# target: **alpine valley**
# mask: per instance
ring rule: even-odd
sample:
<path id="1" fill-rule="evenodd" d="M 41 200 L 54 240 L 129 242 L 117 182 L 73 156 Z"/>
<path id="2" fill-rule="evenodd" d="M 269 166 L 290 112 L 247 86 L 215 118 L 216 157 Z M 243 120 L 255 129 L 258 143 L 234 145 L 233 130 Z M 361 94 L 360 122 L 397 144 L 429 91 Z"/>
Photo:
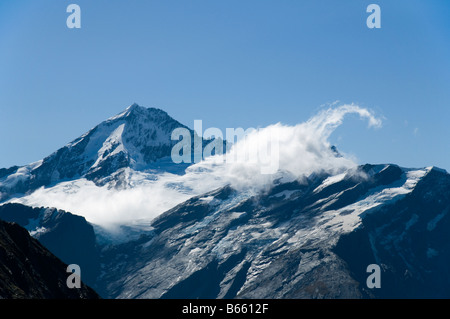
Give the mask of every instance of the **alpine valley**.
<path id="1" fill-rule="evenodd" d="M 264 187 L 237 187 L 231 182 L 214 182 L 213 166 L 205 167 L 188 163 L 175 164 L 170 159 L 172 148 L 179 141 L 171 139 L 173 130 L 179 127 L 188 128 L 163 111 L 133 104 L 121 113 L 110 118 L 42 160 L 25 166 L 0 169 L 0 219 L 18 224 L 64 263 L 80 265 L 82 280 L 104 298 L 214 298 L 276 298 L 450 298 L 450 174 L 436 167 L 406 168 L 391 164 L 344 165 L 338 169 L 316 169 L 300 176 L 294 176 L 280 169 Z M 380 288 L 369 288 L 367 267 L 373 263 L 380 267 Z M 330 147 L 327 156 L 342 157 L 335 147 Z M 194 141 L 196 132 L 189 129 Z M 202 139 L 203 146 L 210 141 Z"/>

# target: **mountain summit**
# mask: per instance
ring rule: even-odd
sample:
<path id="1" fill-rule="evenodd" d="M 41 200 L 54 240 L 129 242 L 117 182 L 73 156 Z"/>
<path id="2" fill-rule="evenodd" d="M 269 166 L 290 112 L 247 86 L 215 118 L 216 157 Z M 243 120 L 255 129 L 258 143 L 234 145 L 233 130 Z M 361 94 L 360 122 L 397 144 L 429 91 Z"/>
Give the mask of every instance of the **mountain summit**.
<path id="1" fill-rule="evenodd" d="M 121 169 L 128 167 L 133 169 L 140 170 L 159 159 L 170 156 L 172 147 L 177 142 L 171 140 L 171 134 L 174 129 L 180 127 L 188 128 L 175 120 L 162 110 L 155 108 L 146 108 L 133 103 L 122 112 L 110 118 L 96 126 L 81 136 L 42 160 L 25 166 L 0 170 L 0 202 L 8 199 L 12 194 L 23 193 L 56 183 L 83 177 L 98 184 L 102 184 L 105 178 Z"/>

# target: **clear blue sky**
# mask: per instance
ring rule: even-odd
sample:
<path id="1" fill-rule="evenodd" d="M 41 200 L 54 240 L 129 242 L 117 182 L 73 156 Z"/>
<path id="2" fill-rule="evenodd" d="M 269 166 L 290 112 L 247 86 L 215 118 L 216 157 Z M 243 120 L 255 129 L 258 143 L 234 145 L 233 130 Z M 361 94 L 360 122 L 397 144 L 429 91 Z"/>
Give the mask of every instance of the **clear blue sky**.
<path id="1" fill-rule="evenodd" d="M 382 129 L 367 129 L 367 123 L 351 118 L 333 134 L 333 141 L 344 151 L 356 155 L 360 163 L 396 163 L 406 167 L 439 166 L 450 171 L 450 2 L 443 0 L 402 1 L 324 0 L 195 0 L 191 1 L 59 0 L 1 0 L 0 8 L 0 167 L 26 164 L 43 158 L 109 117 L 118 113 L 132 103 L 162 108 L 179 121 L 193 128 L 193 119 L 202 119 L 204 127 L 256 127 L 278 122 L 294 124 L 304 121 L 317 112 L 322 105 L 338 100 L 344 103 L 355 103 L 371 109 L 384 118 Z M 66 25 L 66 8 L 71 2 L 81 6 L 81 29 L 68 29 Z M 366 25 L 366 8 L 371 2 L 381 6 L 381 29 L 368 29 Z"/>

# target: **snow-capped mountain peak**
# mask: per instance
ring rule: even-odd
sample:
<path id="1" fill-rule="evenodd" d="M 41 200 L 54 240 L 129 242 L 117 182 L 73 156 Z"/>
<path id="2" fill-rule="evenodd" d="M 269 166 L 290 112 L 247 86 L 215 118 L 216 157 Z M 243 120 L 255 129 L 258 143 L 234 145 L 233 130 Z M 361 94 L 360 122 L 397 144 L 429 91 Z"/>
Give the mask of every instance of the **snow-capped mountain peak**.
<path id="1" fill-rule="evenodd" d="M 121 112 L 107 119 L 106 121 L 113 121 L 119 119 L 126 119 L 126 118 L 135 116 L 144 115 L 144 116 L 149 113 L 158 114 L 159 114 L 167 116 L 169 115 L 164 111 L 160 109 L 156 108 L 150 107 L 149 108 L 141 106 L 136 103 L 133 103 L 124 110 Z"/>
<path id="2" fill-rule="evenodd" d="M 6 170 L 4 176 L 0 176 L 0 201 L 5 200 L 13 194 L 22 193 L 62 181 L 73 180 L 83 177 L 101 184 L 103 179 L 123 168 L 129 168 L 140 170 L 159 159 L 170 156 L 171 150 L 176 141 L 171 141 L 171 134 L 174 129 L 180 127 L 188 128 L 171 117 L 166 112 L 156 108 L 146 108 L 134 103 L 118 114 L 109 118 L 39 162 L 40 165 L 28 165 L 21 167 L 16 167 Z M 17 172 L 27 172 L 19 174 Z"/>

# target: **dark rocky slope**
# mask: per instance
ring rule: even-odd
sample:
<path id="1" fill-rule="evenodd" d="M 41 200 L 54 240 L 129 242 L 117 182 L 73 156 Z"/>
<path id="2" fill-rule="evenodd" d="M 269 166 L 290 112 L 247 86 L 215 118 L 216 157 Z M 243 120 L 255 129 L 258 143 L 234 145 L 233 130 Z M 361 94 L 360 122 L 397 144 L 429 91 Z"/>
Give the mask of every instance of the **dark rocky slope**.
<path id="1" fill-rule="evenodd" d="M 66 272 L 67 266 L 52 254 L 35 239 L 30 236 L 27 230 L 15 223 L 0 221 L 0 298 L 9 299 L 9 298 L 38 299 L 84 299 L 99 298 L 96 292 L 83 283 L 81 288 L 68 288 L 66 282 L 67 279 L 70 274 Z"/>

